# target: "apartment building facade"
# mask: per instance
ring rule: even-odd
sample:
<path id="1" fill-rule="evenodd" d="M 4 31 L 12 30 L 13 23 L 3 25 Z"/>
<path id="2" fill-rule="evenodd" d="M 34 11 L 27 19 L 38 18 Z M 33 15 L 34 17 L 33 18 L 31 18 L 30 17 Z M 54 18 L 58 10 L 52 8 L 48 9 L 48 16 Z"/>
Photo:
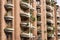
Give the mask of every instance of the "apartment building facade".
<path id="1" fill-rule="evenodd" d="M 56 7 L 55 9 L 56 5 L 56 1 L 54 0 L 0 0 L 0 40 L 58 40 L 57 37 L 57 23 L 56 16 L 57 18 L 56 13 Z"/>
<path id="2" fill-rule="evenodd" d="M 58 40 L 60 40 L 60 31 L 59 33 L 60 29 L 59 30 L 60 26 L 60 22 L 59 24 L 60 18 L 60 6 L 57 10 L 57 30 L 58 28 L 57 32 L 57 36 Z"/>

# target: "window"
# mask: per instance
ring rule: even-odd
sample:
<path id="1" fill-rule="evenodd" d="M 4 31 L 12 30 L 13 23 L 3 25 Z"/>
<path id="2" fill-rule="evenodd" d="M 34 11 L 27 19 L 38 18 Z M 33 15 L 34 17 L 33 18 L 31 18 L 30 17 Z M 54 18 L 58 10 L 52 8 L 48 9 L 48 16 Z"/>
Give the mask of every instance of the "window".
<path id="1" fill-rule="evenodd" d="M 10 10 L 8 11 L 7 12 L 8 16 L 12 16 L 12 11 Z"/>
<path id="2" fill-rule="evenodd" d="M 40 0 L 35 0 L 37 1 L 37 5 L 40 5 L 41 4 Z"/>
<path id="3" fill-rule="evenodd" d="M 7 0 L 7 3 L 12 3 L 12 0 Z"/>
<path id="4" fill-rule="evenodd" d="M 52 26 L 50 25 L 52 24 L 47 22 L 47 25 L 50 26 Z"/>
<path id="5" fill-rule="evenodd" d="M 11 34 L 7 34 L 7 40 L 12 40 L 12 34 L 10 33 Z"/>
<path id="6" fill-rule="evenodd" d="M 37 7 L 37 13 L 41 13 L 41 9 L 38 9 Z"/>
<path id="7" fill-rule="evenodd" d="M 11 29 L 12 25 L 12 21 L 7 21 L 7 27 L 10 27 Z"/>
<path id="8" fill-rule="evenodd" d="M 58 35 L 58 39 L 60 39 L 60 35 Z"/>

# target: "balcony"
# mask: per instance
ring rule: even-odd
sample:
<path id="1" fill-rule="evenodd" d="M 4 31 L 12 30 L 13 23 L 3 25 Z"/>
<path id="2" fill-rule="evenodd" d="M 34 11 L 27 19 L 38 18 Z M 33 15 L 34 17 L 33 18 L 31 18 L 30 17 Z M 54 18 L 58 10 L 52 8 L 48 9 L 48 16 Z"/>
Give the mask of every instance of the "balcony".
<path id="1" fill-rule="evenodd" d="M 47 4 L 46 9 L 48 12 L 52 12 L 53 10 L 51 9 L 54 9 L 50 6 L 48 5 Z"/>
<path id="2" fill-rule="evenodd" d="M 57 29 L 60 30 L 60 26 L 57 26 Z"/>
<path id="3" fill-rule="evenodd" d="M 34 29 L 36 28 L 30 23 L 22 22 L 21 25 L 22 27 Z"/>
<path id="4" fill-rule="evenodd" d="M 54 34 L 48 34 L 48 37 L 54 37 Z"/>
<path id="5" fill-rule="evenodd" d="M 57 2 L 57 0 L 52 0 L 52 1 L 55 5 Z"/>
<path id="6" fill-rule="evenodd" d="M 15 17 L 11 16 L 5 16 L 5 18 L 4 16 L 5 20 L 11 20 Z"/>
<path id="7" fill-rule="evenodd" d="M 41 15 L 41 13 L 37 13 L 37 16 L 40 17 Z"/>
<path id="8" fill-rule="evenodd" d="M 54 30 L 54 28 L 50 26 L 46 27 L 49 29 L 47 30 Z"/>
<path id="9" fill-rule="evenodd" d="M 54 23 L 53 20 L 49 19 L 47 19 L 47 22 L 53 24 Z"/>
<path id="10" fill-rule="evenodd" d="M 21 33 L 21 37 L 30 38 L 34 38 L 35 36 L 34 37 L 32 33 Z"/>
<path id="11" fill-rule="evenodd" d="M 50 4 L 52 2 L 50 0 L 46 0 L 46 4 Z"/>
<path id="12" fill-rule="evenodd" d="M 60 15 L 57 15 L 57 18 L 60 18 Z"/>
<path id="13" fill-rule="evenodd" d="M 22 2 L 22 0 L 20 6 L 24 8 L 22 9 L 29 9 L 30 4 L 29 4 L 25 2 Z"/>
<path id="14" fill-rule="evenodd" d="M 13 4 L 6 4 L 5 7 L 7 9 L 12 9 L 13 8 Z"/>
<path id="15" fill-rule="evenodd" d="M 42 8 L 40 7 L 42 6 L 37 4 L 36 8 L 37 6 L 37 10 L 38 9 Z"/>
<path id="16" fill-rule="evenodd" d="M 41 25 L 41 21 L 37 21 L 37 25 L 40 26 Z"/>
<path id="17" fill-rule="evenodd" d="M 35 11 L 33 10 L 37 10 L 33 7 L 32 8 L 32 4 L 30 7 L 30 10 Z"/>
<path id="18" fill-rule="evenodd" d="M 5 28 L 5 32 L 10 33 L 11 33 L 15 30 L 12 28 Z"/>
<path id="19" fill-rule="evenodd" d="M 30 13 L 28 13 L 21 11 L 20 14 L 21 17 L 24 17 L 29 18 L 30 17 Z"/>
<path id="20" fill-rule="evenodd" d="M 59 35 L 60 35 L 60 33 L 56 33 Z"/>
<path id="21" fill-rule="evenodd" d="M 60 24 L 60 21 L 58 21 L 56 22 Z"/>
<path id="22" fill-rule="evenodd" d="M 37 29 L 37 33 L 40 34 L 41 34 L 41 30 L 39 29 Z"/>
<path id="23" fill-rule="evenodd" d="M 49 17 L 53 17 L 53 14 L 49 12 L 47 12 L 47 16 Z"/>
<path id="24" fill-rule="evenodd" d="M 56 5 L 56 11 L 59 7 L 59 5 Z"/>
<path id="25" fill-rule="evenodd" d="M 57 13 L 57 18 L 60 18 L 60 15 L 58 14 Z"/>
<path id="26" fill-rule="evenodd" d="M 28 3 L 21 1 L 21 4 L 20 5 L 22 9 L 29 9 L 29 8 L 33 10 L 35 9 Z"/>
<path id="27" fill-rule="evenodd" d="M 59 11 L 55 12 L 57 13 L 57 18 L 60 18 L 60 16 Z"/>
<path id="28" fill-rule="evenodd" d="M 58 39 L 59 40 L 60 40 L 60 38 Z"/>

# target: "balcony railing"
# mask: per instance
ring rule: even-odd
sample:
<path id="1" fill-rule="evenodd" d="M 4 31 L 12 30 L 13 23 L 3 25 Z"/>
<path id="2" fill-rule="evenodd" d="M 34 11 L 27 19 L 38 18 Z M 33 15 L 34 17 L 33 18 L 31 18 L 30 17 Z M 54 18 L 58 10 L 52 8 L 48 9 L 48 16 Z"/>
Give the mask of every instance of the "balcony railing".
<path id="1" fill-rule="evenodd" d="M 53 20 L 49 19 L 47 19 L 47 22 L 53 24 L 54 23 Z"/>
<path id="2" fill-rule="evenodd" d="M 60 40 L 60 36 L 59 39 L 57 40 Z"/>
<path id="3" fill-rule="evenodd" d="M 21 5 L 20 3 L 21 8 L 25 9 L 29 9 L 29 8 L 33 10 L 35 10 L 30 4 L 25 2 L 21 1 Z"/>
<path id="4" fill-rule="evenodd" d="M 60 33 L 56 33 L 59 35 L 60 35 Z"/>
<path id="5" fill-rule="evenodd" d="M 50 4 L 52 2 L 50 0 L 46 0 L 46 4 Z"/>
<path id="6" fill-rule="evenodd" d="M 21 37 L 32 38 L 36 37 L 35 36 L 34 37 L 32 33 L 21 33 Z"/>
<path id="7" fill-rule="evenodd" d="M 30 4 L 29 4 L 25 2 L 22 2 L 22 0 L 20 6 L 24 8 L 22 9 L 29 9 Z"/>
<path id="8" fill-rule="evenodd" d="M 35 6 L 39 9 L 41 8 L 41 5 L 39 5 Z"/>
<path id="9" fill-rule="evenodd" d="M 5 28 L 5 32 L 10 33 L 11 33 L 15 30 L 12 28 Z"/>
<path id="10" fill-rule="evenodd" d="M 47 5 L 46 8 L 46 10 L 50 12 L 53 11 L 51 6 Z"/>
<path id="11" fill-rule="evenodd" d="M 8 9 L 12 9 L 14 5 L 12 4 L 5 4 L 5 8 Z"/>
<path id="12" fill-rule="evenodd" d="M 40 34 L 41 34 L 41 30 L 39 29 L 37 29 L 37 33 Z"/>
<path id="13" fill-rule="evenodd" d="M 53 17 L 53 14 L 49 12 L 47 12 L 47 16 L 52 17 Z"/>
<path id="14" fill-rule="evenodd" d="M 5 20 L 11 20 L 15 17 L 11 16 L 5 16 L 5 18 L 4 16 Z"/>
<path id="15" fill-rule="evenodd" d="M 41 25 L 41 21 L 37 21 L 37 25 L 40 26 Z"/>
<path id="16" fill-rule="evenodd" d="M 57 29 L 60 30 L 60 26 L 57 26 Z"/>
<path id="17" fill-rule="evenodd" d="M 23 22 L 22 21 L 21 26 L 27 28 L 25 27 L 29 28 L 34 29 L 36 28 L 30 23 Z"/>
<path id="18" fill-rule="evenodd" d="M 56 22 L 60 24 L 60 21 L 58 21 Z"/>
<path id="19" fill-rule="evenodd" d="M 54 28 L 50 26 L 46 27 L 49 29 L 47 30 L 54 30 Z"/>
<path id="20" fill-rule="evenodd" d="M 60 18 L 60 15 L 58 14 L 57 13 L 57 18 Z"/>
<path id="21" fill-rule="evenodd" d="M 48 34 L 48 37 L 54 37 L 54 34 Z"/>
<path id="22" fill-rule="evenodd" d="M 20 14 L 20 16 L 29 18 L 30 17 L 30 13 L 28 13 L 21 11 Z"/>
<path id="23" fill-rule="evenodd" d="M 37 13 L 37 16 L 40 17 L 41 15 L 41 13 Z"/>

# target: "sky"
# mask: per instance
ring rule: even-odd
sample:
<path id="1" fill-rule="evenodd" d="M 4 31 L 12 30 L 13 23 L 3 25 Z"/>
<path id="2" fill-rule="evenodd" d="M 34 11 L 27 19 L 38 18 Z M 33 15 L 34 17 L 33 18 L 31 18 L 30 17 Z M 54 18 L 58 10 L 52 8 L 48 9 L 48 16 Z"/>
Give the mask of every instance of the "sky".
<path id="1" fill-rule="evenodd" d="M 60 7 L 60 0 L 57 0 L 57 3 Z"/>

